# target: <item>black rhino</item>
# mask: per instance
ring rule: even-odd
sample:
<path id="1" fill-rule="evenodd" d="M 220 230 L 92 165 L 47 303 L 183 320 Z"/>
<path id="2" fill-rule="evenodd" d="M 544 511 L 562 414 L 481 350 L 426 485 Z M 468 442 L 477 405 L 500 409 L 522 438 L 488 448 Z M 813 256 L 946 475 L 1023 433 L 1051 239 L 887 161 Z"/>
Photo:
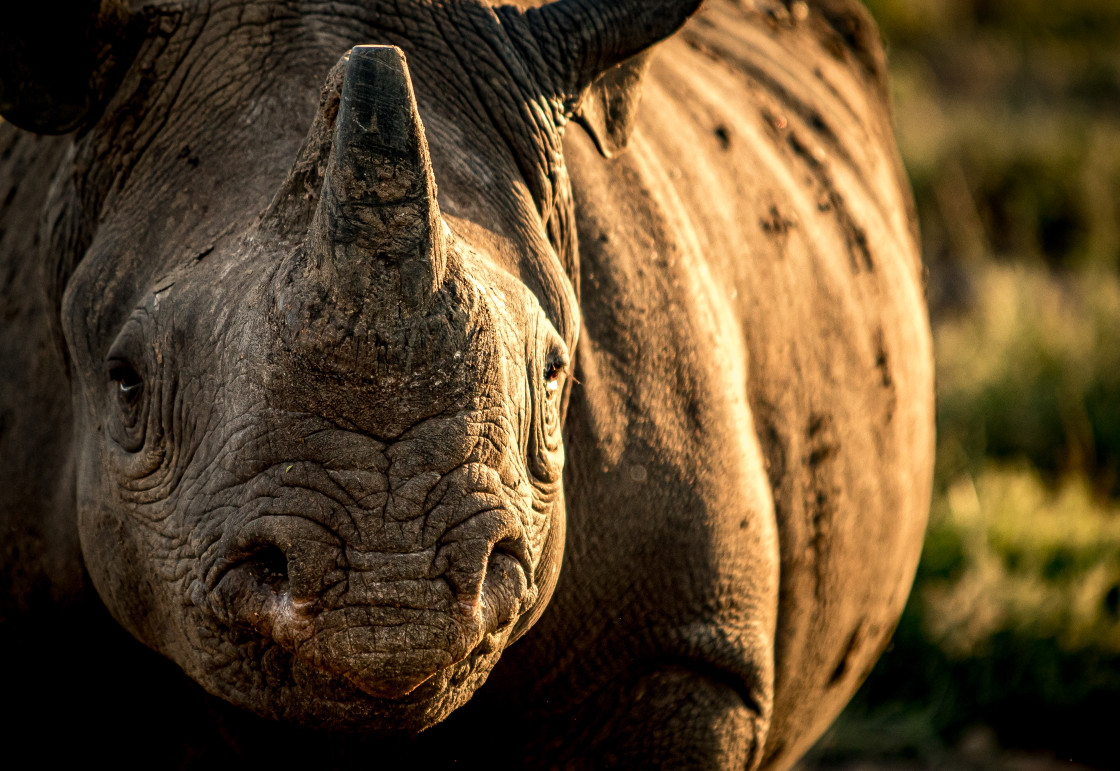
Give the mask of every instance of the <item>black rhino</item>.
<path id="1" fill-rule="evenodd" d="M 846 0 L 711 0 L 689 24 L 698 0 L 561 0 L 490 6 L 485 0 L 133 0 L 36 1 L 0 11 L 0 270 L 4 332 L 0 345 L 0 514 L 4 521 L 3 610 L 10 746 L 50 729 L 49 752 L 211 766 L 240 758 L 466 766 L 786 769 L 834 718 L 876 659 L 900 613 L 916 566 L 930 493 L 933 433 L 931 348 L 912 206 L 891 138 L 878 33 L 863 8 Z M 118 624 L 159 656 L 119 635 L 88 585 Z"/>

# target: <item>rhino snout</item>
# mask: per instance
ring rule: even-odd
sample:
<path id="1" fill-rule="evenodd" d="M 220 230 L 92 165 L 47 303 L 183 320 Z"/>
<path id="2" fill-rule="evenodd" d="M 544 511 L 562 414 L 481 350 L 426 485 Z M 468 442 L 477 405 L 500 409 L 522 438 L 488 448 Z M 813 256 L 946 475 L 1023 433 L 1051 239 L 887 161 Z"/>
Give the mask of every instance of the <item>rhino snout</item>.
<path id="1" fill-rule="evenodd" d="M 303 664 L 345 680 L 375 699 L 399 699 L 407 697 L 438 674 L 474 657 L 500 651 L 522 608 L 532 603 L 528 549 L 508 516 L 498 510 L 482 512 L 451 530 L 431 548 L 411 553 L 387 553 L 356 549 L 320 525 L 302 517 L 264 516 L 256 518 L 229 544 L 214 570 L 207 604 L 220 626 L 278 645 Z"/>

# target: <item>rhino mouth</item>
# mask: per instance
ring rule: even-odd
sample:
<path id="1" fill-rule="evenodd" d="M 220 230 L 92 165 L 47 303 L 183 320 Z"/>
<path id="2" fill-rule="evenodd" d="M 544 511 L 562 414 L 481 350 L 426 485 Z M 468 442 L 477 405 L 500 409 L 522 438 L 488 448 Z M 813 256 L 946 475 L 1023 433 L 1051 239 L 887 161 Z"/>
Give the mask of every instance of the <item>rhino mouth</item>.
<path id="1" fill-rule="evenodd" d="M 530 566 L 524 541 L 508 537 L 489 547 L 483 559 L 465 570 L 461 559 L 448 559 L 437 548 L 418 554 L 367 554 L 321 538 L 290 539 L 283 548 L 274 540 L 253 539 L 236 546 L 215 570 L 209 605 L 220 626 L 225 627 L 247 652 L 260 643 L 273 643 L 287 652 L 298 665 L 346 682 L 372 699 L 412 703 L 434 699 L 463 684 L 481 658 L 501 651 L 530 594 Z"/>

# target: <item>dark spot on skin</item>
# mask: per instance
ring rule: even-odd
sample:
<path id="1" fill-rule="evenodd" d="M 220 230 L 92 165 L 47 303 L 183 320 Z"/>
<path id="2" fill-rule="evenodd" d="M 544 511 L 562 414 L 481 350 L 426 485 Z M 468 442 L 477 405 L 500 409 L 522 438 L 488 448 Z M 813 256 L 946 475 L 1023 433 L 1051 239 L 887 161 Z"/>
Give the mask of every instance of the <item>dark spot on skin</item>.
<path id="1" fill-rule="evenodd" d="M 796 133 L 790 132 L 788 140 L 790 148 L 800 157 L 807 162 L 811 169 L 817 171 L 821 169 L 823 164 L 823 152 L 818 149 L 815 151 L 805 144 Z"/>
<path id="2" fill-rule="evenodd" d="M 720 125 L 715 128 L 714 132 L 723 150 L 728 150 L 731 146 L 731 138 L 728 128 L 722 125 Z"/>
<path id="3" fill-rule="evenodd" d="M 863 622 L 861 619 L 852 632 L 841 656 L 828 681 L 828 687 L 832 688 L 838 685 L 850 668 L 851 661 L 860 646 L 862 636 Z"/>
<path id="4" fill-rule="evenodd" d="M 863 268 L 870 272 L 874 272 L 874 265 L 871 255 L 866 232 L 863 228 L 855 224 L 848 215 L 845 225 L 846 234 L 849 240 L 849 250 L 855 262 L 857 256 L 861 259 Z M 858 271 L 859 265 L 854 267 Z"/>
<path id="5" fill-rule="evenodd" d="M 881 371 L 881 380 L 883 387 L 888 388 L 892 386 L 892 380 L 889 369 L 889 361 L 887 353 L 882 346 L 880 340 L 880 346 L 876 360 L 876 367 Z"/>
<path id="6" fill-rule="evenodd" d="M 1106 594 L 1104 600 L 1104 605 L 1108 614 L 1114 617 L 1120 616 L 1120 585 L 1114 585 Z M 0 423 L 0 430 L 2 430 L 2 423 Z"/>
<path id="7" fill-rule="evenodd" d="M 831 522 L 837 507 L 825 489 L 818 487 L 815 491 L 813 499 L 809 507 L 810 512 L 808 545 L 810 553 L 810 560 L 814 570 L 815 586 L 815 595 L 818 602 L 823 602 L 827 578 L 824 564 L 826 552 L 825 545 L 828 541 Z M 824 484 L 821 480 L 814 484 Z"/>
<path id="8" fill-rule="evenodd" d="M 836 455 L 841 446 L 836 436 L 829 415 L 811 414 L 808 427 L 804 460 L 811 475 L 807 490 L 806 510 L 809 518 L 807 539 L 810 553 L 809 558 L 814 567 L 816 582 L 816 592 L 818 599 L 822 599 L 826 578 L 824 571 L 824 560 L 832 522 L 837 512 L 837 492 L 834 474 L 830 472 L 826 461 Z"/>
<path id="9" fill-rule="evenodd" d="M 200 161 L 198 157 L 192 154 L 190 146 L 186 145 L 181 150 L 178 155 L 179 159 L 186 160 L 188 164 L 193 168 L 197 167 Z"/>
<path id="10" fill-rule="evenodd" d="M 834 182 L 826 164 L 827 157 L 822 149 L 808 146 L 796 133 L 790 132 L 788 141 L 790 148 L 805 161 L 821 189 L 818 199 L 818 210 L 822 212 L 834 212 L 846 240 L 853 274 L 862 271 L 873 272 L 875 268 L 866 232 L 855 220 L 835 186 Z"/>
<path id="11" fill-rule="evenodd" d="M 766 216 L 760 218 L 760 224 L 764 232 L 773 237 L 784 238 L 796 225 L 795 221 L 788 217 L 786 217 L 776 205 L 772 205 L 769 210 Z"/>
<path id="12" fill-rule="evenodd" d="M 832 446 L 825 446 L 811 452 L 809 456 L 809 466 L 816 466 L 833 456 L 835 454 L 836 448 Z"/>
<path id="13" fill-rule="evenodd" d="M 892 419 L 897 405 L 897 397 L 890 362 L 890 358 L 886 347 L 884 334 L 881 327 L 876 331 L 875 342 L 876 355 L 875 366 L 879 374 L 880 385 L 887 391 L 886 408 L 886 418 L 888 422 Z"/>
<path id="14" fill-rule="evenodd" d="M 846 60 L 846 49 L 844 43 L 839 37 L 829 37 L 821 42 L 826 51 L 832 55 L 837 60 L 842 62 Z"/>
<path id="15" fill-rule="evenodd" d="M 883 331 L 881 328 L 877 331 L 876 338 L 876 360 L 875 364 L 880 373 L 881 384 L 885 389 L 893 389 L 893 378 L 890 369 L 890 362 L 889 355 L 886 349 Z"/>
<path id="16" fill-rule="evenodd" d="M 781 485 L 786 473 L 786 451 L 787 443 L 777 428 L 771 416 L 776 414 L 776 408 L 760 402 L 756 407 L 756 424 L 759 428 L 758 436 L 763 454 L 766 472 L 773 488 L 778 489 Z M 775 497 L 774 505 L 777 511 L 781 502 Z"/>
<path id="17" fill-rule="evenodd" d="M 824 428 L 826 428 L 829 421 L 827 416 L 816 414 L 812 414 L 810 417 L 809 430 L 809 439 L 815 438 Z"/>
<path id="18" fill-rule="evenodd" d="M 825 47 L 838 59 L 843 60 L 846 51 L 852 53 L 854 57 L 881 84 L 883 77 L 884 63 L 879 44 L 878 33 L 873 24 L 869 24 L 865 13 L 860 13 L 841 4 L 835 8 L 822 8 L 822 14 L 837 34 L 825 41 Z"/>

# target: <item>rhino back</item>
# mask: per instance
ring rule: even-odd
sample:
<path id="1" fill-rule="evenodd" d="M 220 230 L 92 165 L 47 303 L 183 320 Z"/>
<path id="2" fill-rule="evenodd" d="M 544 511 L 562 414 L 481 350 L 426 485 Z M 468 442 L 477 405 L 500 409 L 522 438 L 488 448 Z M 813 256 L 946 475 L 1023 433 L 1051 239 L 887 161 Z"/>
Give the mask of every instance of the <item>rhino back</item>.
<path id="1" fill-rule="evenodd" d="M 779 570 L 773 649 L 773 711 L 764 766 L 781 768 L 804 751 L 843 707 L 881 652 L 905 601 L 918 557 L 928 504 L 932 448 L 932 363 L 912 205 L 891 137 L 876 49 L 861 49 L 842 34 L 840 2 L 802 19 L 771 12 L 785 5 L 712 3 L 682 33 L 659 49 L 645 88 L 639 123 L 626 154 L 612 161 L 602 159 L 582 132 L 569 132 L 565 146 L 578 208 L 583 326 L 568 441 L 569 538 L 554 617 L 542 621 L 560 628 L 576 614 L 600 650 L 612 651 L 612 666 L 666 648 L 685 655 L 696 646 L 726 673 L 736 645 L 704 643 L 682 630 L 719 629 L 731 640 L 766 622 L 764 549 L 770 536 L 760 506 L 776 527 Z M 605 666 L 576 666 L 568 676 L 586 694 Z M 740 600 L 726 608 L 719 587 L 735 586 Z M 632 635 L 634 622 L 648 625 L 641 635 Z"/>

